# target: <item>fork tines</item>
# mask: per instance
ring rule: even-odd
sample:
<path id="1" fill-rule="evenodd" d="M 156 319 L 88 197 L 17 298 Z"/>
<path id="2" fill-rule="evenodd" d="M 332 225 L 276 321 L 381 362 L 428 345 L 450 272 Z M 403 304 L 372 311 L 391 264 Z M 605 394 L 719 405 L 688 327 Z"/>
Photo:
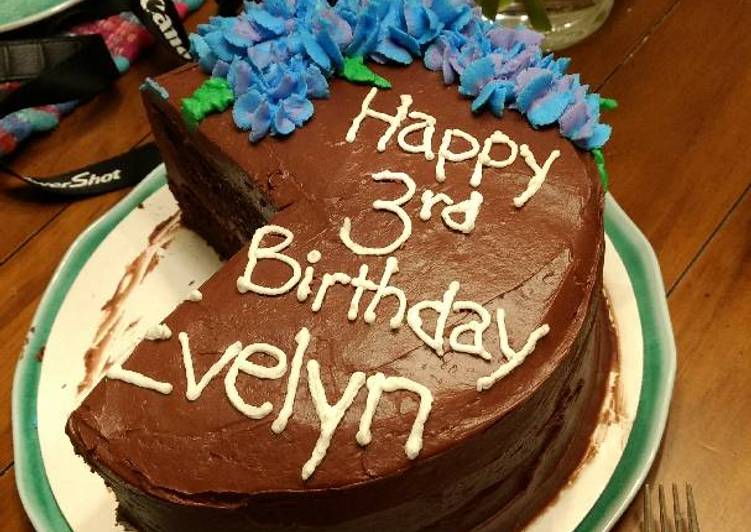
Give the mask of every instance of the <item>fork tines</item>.
<path id="1" fill-rule="evenodd" d="M 659 532 L 700 532 L 695 502 L 691 485 L 686 483 L 685 487 L 686 495 L 686 519 L 681 508 L 679 492 L 677 485 L 672 483 L 673 515 L 674 529 L 669 525 L 668 508 L 663 485 L 659 485 L 658 492 L 659 516 Z M 642 532 L 657 532 L 652 507 L 650 485 L 646 484 L 644 492 L 643 507 Z"/>

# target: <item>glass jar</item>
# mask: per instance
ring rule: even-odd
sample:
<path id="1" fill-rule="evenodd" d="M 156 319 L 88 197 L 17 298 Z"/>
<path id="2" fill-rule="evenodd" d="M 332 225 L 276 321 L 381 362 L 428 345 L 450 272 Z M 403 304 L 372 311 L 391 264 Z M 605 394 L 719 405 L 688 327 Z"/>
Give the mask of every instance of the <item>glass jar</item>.
<path id="1" fill-rule="evenodd" d="M 551 24 L 551 30 L 545 32 L 544 48 L 550 50 L 559 50 L 570 46 L 582 40 L 590 35 L 602 25 L 608 16 L 613 4 L 613 0 L 541 0 Z M 496 18 L 497 22 L 505 26 L 514 27 L 521 25 L 529 26 L 529 19 L 523 2 L 518 0 L 501 0 Z"/>

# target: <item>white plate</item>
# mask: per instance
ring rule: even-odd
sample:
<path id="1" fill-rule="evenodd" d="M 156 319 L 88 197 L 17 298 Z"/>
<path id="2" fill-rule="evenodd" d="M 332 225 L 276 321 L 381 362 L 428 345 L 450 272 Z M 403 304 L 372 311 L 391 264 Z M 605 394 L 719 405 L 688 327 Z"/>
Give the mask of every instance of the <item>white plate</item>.
<path id="1" fill-rule="evenodd" d="M 84 354 L 101 331 L 105 312 L 102 308 L 114 294 L 128 266 L 136 263 L 147 264 L 155 254 L 160 257 L 154 269 L 137 281 L 127 298 L 121 298 L 119 324 L 111 329 L 114 339 L 104 351 L 114 357 L 125 343 L 149 325 L 160 322 L 189 291 L 209 277 L 222 264 L 210 248 L 192 232 L 178 227 L 164 240 L 170 243 L 165 247 L 148 239 L 155 227 L 178 210 L 166 186 L 163 166 L 158 168 L 116 207 L 82 234 L 62 261 L 37 312 L 27 346 L 17 368 L 13 404 L 17 484 L 31 521 L 40 530 L 74 530 L 78 532 L 122 530 L 115 522 L 115 498 L 97 475 L 77 456 L 64 432 L 65 421 L 78 402 L 77 387 L 84 375 Z M 606 211 L 607 240 L 604 281 L 619 339 L 617 397 L 607 397 L 603 409 L 613 409 L 619 400 L 617 422 L 600 423 L 593 439 L 597 452 L 591 455 L 560 495 L 527 529 L 531 532 L 554 530 L 603 530 L 611 527 L 635 495 L 654 458 L 664 428 L 675 370 L 675 354 L 661 281 L 651 248 L 609 196 Z M 45 345 L 42 364 L 36 356 Z"/>

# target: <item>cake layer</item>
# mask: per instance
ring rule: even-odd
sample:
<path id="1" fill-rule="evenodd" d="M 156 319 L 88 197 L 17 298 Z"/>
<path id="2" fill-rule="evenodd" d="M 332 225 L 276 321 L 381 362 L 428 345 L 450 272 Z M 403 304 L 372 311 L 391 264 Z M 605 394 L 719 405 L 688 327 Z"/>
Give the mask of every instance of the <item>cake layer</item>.
<path id="1" fill-rule="evenodd" d="M 601 296 L 603 250 L 602 191 L 590 160 L 552 130 L 536 131 L 510 110 L 499 120 L 488 113 L 474 115 L 455 89 L 443 87 L 438 76 L 417 65 L 409 68 L 380 68 L 377 72 L 391 81 L 393 90 L 377 92 L 370 107 L 393 116 L 404 94 L 413 98 L 411 109 L 436 117 L 433 151 L 438 152 L 445 130 L 461 130 L 482 142 L 499 129 L 518 146 L 526 144 L 540 165 L 559 150 L 543 185 L 520 209 L 513 202 L 528 185 L 534 169 L 521 155 L 505 168 L 484 168 L 480 187 L 469 186 L 476 159 L 445 163 L 446 181 L 436 181 L 436 161 L 399 148 L 395 134 L 382 153 L 375 147 L 389 125 L 366 116 L 350 143 L 345 138 L 371 89 L 337 80 L 331 84 L 331 99 L 318 102 L 312 122 L 285 139 L 267 138 L 252 146 L 227 113 L 209 116 L 193 131 L 182 122 L 178 104 L 206 79 L 192 66 L 158 79 L 171 96 L 167 101 L 147 92 L 147 106 L 184 219 L 226 255 L 243 246 L 202 288 L 203 301 L 182 303 L 164 322 L 175 332 L 171 340 L 141 343 L 125 367 L 174 386 L 168 396 L 115 379 L 104 379 L 71 416 L 67 429 L 76 448 L 114 487 L 124 516 L 142 530 L 204 529 L 249 530 L 467 530 L 481 525 L 510 529 L 520 526 L 544 505 L 576 466 L 601 401 L 611 353 L 606 313 Z M 373 296 L 365 292 L 355 320 L 347 320 L 355 289 L 342 283 L 330 287 L 319 311 L 310 310 L 325 273 L 341 272 L 354 278 L 364 263 L 376 284 L 386 268 L 386 256 L 358 256 L 345 246 L 339 232 L 346 218 L 351 219 L 351 239 L 370 247 L 386 246 L 404 231 L 398 216 L 372 208 L 376 200 L 392 200 L 406 193 L 403 183 L 374 181 L 373 173 L 404 172 L 415 182 L 416 192 L 403 206 L 411 221 L 410 237 L 392 253 L 399 266 L 388 283 L 403 290 L 410 306 L 425 300 L 441 301 L 453 280 L 459 283 L 456 300 L 476 301 L 494 317 L 481 340 L 493 359 L 448 350 L 440 356 L 404 322 L 397 330 L 388 325 L 398 308 L 396 298 L 383 298 L 373 323 L 365 323 L 363 312 Z M 249 419 L 228 400 L 222 371 L 193 402 L 186 399 L 186 373 L 177 332 L 187 333 L 198 379 L 231 344 L 263 342 L 281 348 L 290 362 L 299 344 L 295 339 L 303 326 L 310 331 L 292 415 L 284 431 L 276 435 L 270 428 L 287 394 L 288 376 L 264 380 L 241 375 L 235 387 L 247 405 L 273 404 L 273 412 L 260 420 Z M 301 472 L 322 432 L 304 364 L 318 360 L 324 392 L 333 405 L 342 395 L 355 372 L 403 377 L 428 387 L 433 399 L 417 458 L 409 459 L 404 448 L 421 401 L 406 390 L 382 394 L 372 425 L 372 442 L 362 447 L 356 437 L 368 394 L 364 386 L 346 411 L 322 459 L 308 479 Z M 248 240 L 263 220 L 289 230 L 295 238 L 282 252 L 305 268 L 310 250 L 320 251 L 310 297 L 301 303 L 293 290 L 277 296 L 238 292 L 236 281 L 248 266 Z M 421 196 L 429 190 L 462 202 L 479 190 L 483 199 L 474 228 L 467 234 L 447 228 L 436 205 L 429 220 L 420 219 Z M 498 309 L 503 307 L 510 345 L 519 350 L 533 330 L 546 323 L 550 329 L 523 363 L 487 390 L 477 391 L 477 379 L 489 375 L 501 364 Z M 260 286 L 279 287 L 290 278 L 290 268 L 276 260 L 258 260 L 251 279 Z M 472 317 L 466 312 L 451 312 L 446 323 L 446 334 Z M 509 149 L 498 144 L 492 153 L 498 161 L 507 156 Z M 436 318 L 427 311 L 425 329 L 431 334 Z M 258 355 L 256 362 L 274 365 L 271 357 Z M 452 150 L 467 149 L 458 135 Z M 408 138 L 418 144 L 420 132 Z"/>

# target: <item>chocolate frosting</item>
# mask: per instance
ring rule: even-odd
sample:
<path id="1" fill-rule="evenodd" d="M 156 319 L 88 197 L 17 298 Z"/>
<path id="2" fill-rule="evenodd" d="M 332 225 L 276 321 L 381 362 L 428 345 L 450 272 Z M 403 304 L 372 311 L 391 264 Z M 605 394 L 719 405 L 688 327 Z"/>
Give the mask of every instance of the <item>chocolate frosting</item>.
<path id="1" fill-rule="evenodd" d="M 366 117 L 352 145 L 343 138 L 370 88 L 334 80 L 329 100 L 318 102 L 312 122 L 286 139 L 268 137 L 253 146 L 226 113 L 205 118 L 196 131 L 188 131 L 179 116 L 179 103 L 206 78 L 192 65 L 158 79 L 171 95 L 168 102 L 146 92 L 147 107 L 185 220 L 227 256 L 241 248 L 202 288 L 203 301 L 181 303 L 165 321 L 174 333 L 172 340 L 141 343 L 125 366 L 175 386 L 169 396 L 105 378 L 72 414 L 67 429 L 76 450 L 115 487 L 124 516 L 142 529 L 198 529 L 210 522 L 227 529 L 311 530 L 390 529 L 467 529 L 480 525 L 518 527 L 545 503 L 574 467 L 602 396 L 610 352 L 607 322 L 600 297 L 603 253 L 602 190 L 590 159 L 553 130 L 534 131 L 518 114 L 508 111 L 500 121 L 488 113 L 473 115 L 454 87 L 444 87 L 437 75 L 419 67 L 377 69 L 394 87 L 378 93 L 371 107 L 394 115 L 400 93 L 413 96 L 412 108 L 437 117 L 433 147 L 436 152 L 445 128 L 459 128 L 481 141 L 498 128 L 518 144 L 527 143 L 541 165 L 554 148 L 561 151 L 540 191 L 520 210 L 511 202 L 526 186 L 532 173 L 521 157 L 505 169 L 486 168 L 480 190 L 484 199 L 474 231 L 465 235 L 444 226 L 437 206 L 428 222 L 418 219 L 422 191 L 444 192 L 457 202 L 469 198 L 473 161 L 446 164 L 447 181 L 435 182 L 434 162 L 400 150 L 394 136 L 383 154 L 374 148 L 387 124 Z M 379 281 L 386 258 L 356 256 L 343 245 L 337 233 L 345 216 L 352 219 L 352 239 L 369 246 L 387 245 L 400 233 L 402 225 L 394 215 L 372 209 L 374 199 L 394 199 L 405 192 L 402 184 L 373 182 L 371 174 L 383 170 L 408 173 L 417 184 L 417 192 L 405 208 L 412 220 L 412 236 L 395 253 L 400 267 L 389 283 L 404 290 L 410 305 L 425 299 L 440 299 L 452 280 L 462 283 L 457 299 L 480 302 L 495 316 L 495 308 L 504 307 L 511 345 L 519 349 L 533 329 L 546 322 L 551 329 L 524 363 L 487 391 L 476 392 L 476 378 L 490 374 L 502 361 L 495 318 L 483 341 L 494 361 L 450 351 L 440 358 L 404 324 L 394 332 L 387 323 L 397 309 L 394 298 L 385 298 L 378 308 L 376 323 L 365 324 L 361 314 L 372 296 L 365 294 L 357 321 L 346 320 L 353 287 L 337 285 L 329 290 L 320 313 L 311 312 L 312 297 L 300 304 L 293 291 L 277 297 L 238 293 L 235 282 L 247 263 L 247 241 L 257 226 L 268 221 L 292 230 L 295 241 L 284 251 L 303 266 L 311 248 L 322 252 L 312 288 L 314 296 L 323 273 L 343 272 L 356 277 L 360 263 L 368 264 L 371 280 Z M 177 333 L 184 330 L 189 336 L 197 376 L 201 376 L 231 343 L 267 342 L 283 350 L 291 362 L 297 333 L 304 325 L 313 335 L 304 360 L 317 359 L 329 403 L 338 401 L 353 371 L 409 377 L 431 389 L 434 399 L 418 459 L 408 460 L 403 447 L 417 412 L 418 396 L 404 392 L 384 393 L 372 425 L 373 441 L 363 448 L 354 440 L 368 391 L 362 388 L 335 433 L 324 460 L 305 483 L 300 474 L 320 432 L 303 365 L 292 418 L 279 436 L 270 429 L 285 396 L 288 375 L 273 381 L 240 376 L 237 390 L 249 405 L 271 401 L 275 410 L 262 420 L 250 420 L 234 408 L 225 395 L 222 372 L 195 402 L 185 399 L 186 380 Z M 253 273 L 254 283 L 279 287 L 289 276 L 289 269 L 276 261 L 261 260 Z M 452 313 L 445 333 L 468 315 Z M 506 148 L 498 145 L 496 159 L 504 158 Z"/>

